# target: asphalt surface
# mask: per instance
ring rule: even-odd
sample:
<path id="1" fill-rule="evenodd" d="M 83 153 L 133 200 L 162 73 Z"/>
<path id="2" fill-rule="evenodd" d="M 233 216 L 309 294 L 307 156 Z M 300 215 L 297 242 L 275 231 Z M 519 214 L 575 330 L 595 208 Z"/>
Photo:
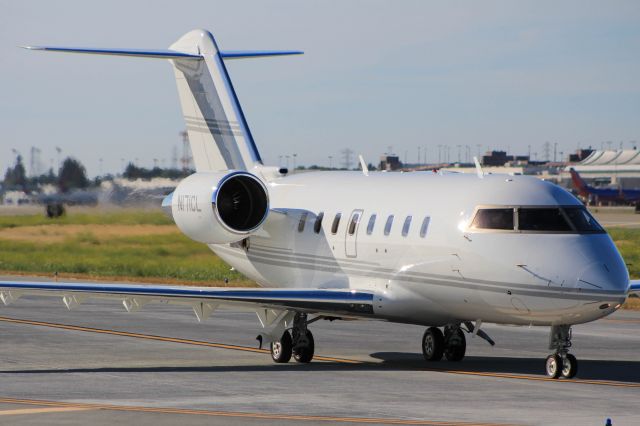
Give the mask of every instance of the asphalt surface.
<path id="1" fill-rule="evenodd" d="M 147 305 L 138 313 L 127 313 L 121 305 L 111 301 L 89 302 L 69 312 L 60 299 L 25 297 L 14 304 L 0 307 L 0 424 L 178 424 L 321 424 L 336 423 L 461 424 L 528 424 L 603 425 L 610 416 L 616 425 L 640 424 L 640 312 L 619 312 L 604 320 L 574 327 L 572 352 L 579 358 L 579 371 L 575 380 L 547 380 L 543 373 L 548 335 L 547 328 L 482 326 L 498 344 L 493 348 L 479 338 L 468 338 L 467 358 L 459 363 L 444 362 L 427 364 L 420 353 L 421 327 L 366 321 L 319 321 L 311 326 L 315 336 L 317 360 L 306 366 L 293 362 L 283 365 L 273 364 L 268 353 L 256 351 L 258 324 L 255 314 L 218 311 L 204 323 L 198 324 L 193 313 L 183 306 Z"/>

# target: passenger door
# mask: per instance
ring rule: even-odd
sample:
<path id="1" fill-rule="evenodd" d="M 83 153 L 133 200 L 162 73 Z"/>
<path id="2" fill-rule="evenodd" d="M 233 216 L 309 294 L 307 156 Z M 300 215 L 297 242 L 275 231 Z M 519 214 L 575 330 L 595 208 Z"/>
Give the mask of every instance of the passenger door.
<path id="1" fill-rule="evenodd" d="M 352 212 L 349 219 L 346 229 L 345 240 L 345 253 L 347 257 L 357 257 L 357 237 L 359 225 L 363 214 L 363 210 L 357 209 Z"/>

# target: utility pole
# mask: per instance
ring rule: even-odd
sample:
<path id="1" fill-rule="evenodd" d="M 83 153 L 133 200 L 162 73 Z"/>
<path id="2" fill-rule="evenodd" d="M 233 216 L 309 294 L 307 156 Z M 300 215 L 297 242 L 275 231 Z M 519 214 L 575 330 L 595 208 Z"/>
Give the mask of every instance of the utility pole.
<path id="1" fill-rule="evenodd" d="M 550 160 L 550 142 L 546 141 L 543 147 L 544 149 L 544 155 L 545 161 L 549 162 Z"/>
<path id="2" fill-rule="evenodd" d="M 172 151 L 171 164 L 171 168 L 173 169 L 177 169 L 178 159 L 177 146 L 174 145 Z"/>
<path id="3" fill-rule="evenodd" d="M 179 133 L 182 138 L 182 142 L 183 146 L 182 151 L 183 151 L 181 161 L 182 171 L 186 174 L 190 168 L 192 159 L 191 156 L 189 144 L 189 139 L 187 131 L 183 131 Z"/>
<path id="4" fill-rule="evenodd" d="M 57 153 L 57 165 L 58 173 L 59 173 L 61 166 L 61 154 L 62 150 L 60 147 L 56 146 L 55 149 Z"/>

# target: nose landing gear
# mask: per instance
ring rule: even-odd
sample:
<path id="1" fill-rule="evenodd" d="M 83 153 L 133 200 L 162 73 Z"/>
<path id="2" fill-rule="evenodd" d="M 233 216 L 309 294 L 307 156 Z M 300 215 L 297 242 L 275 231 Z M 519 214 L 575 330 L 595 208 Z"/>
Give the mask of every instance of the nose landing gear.
<path id="1" fill-rule="evenodd" d="M 571 325 L 556 325 L 551 328 L 549 343 L 549 349 L 555 349 L 556 353 L 548 356 L 546 360 L 546 373 L 548 377 L 555 379 L 562 377 L 568 379 L 575 377 L 578 367 L 577 359 L 574 355 L 567 353 L 571 345 Z"/>

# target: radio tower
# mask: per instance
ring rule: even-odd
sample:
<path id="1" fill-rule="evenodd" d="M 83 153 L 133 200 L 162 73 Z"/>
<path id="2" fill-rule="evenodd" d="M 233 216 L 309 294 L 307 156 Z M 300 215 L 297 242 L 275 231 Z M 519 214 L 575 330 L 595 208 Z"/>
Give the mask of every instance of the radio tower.
<path id="1" fill-rule="evenodd" d="M 189 144 L 189 140 L 187 131 L 183 131 L 179 133 L 182 138 L 183 148 L 183 154 L 181 159 L 181 163 L 182 169 L 185 174 L 190 170 L 191 166 L 191 161 L 192 159 Z"/>
<path id="2" fill-rule="evenodd" d="M 352 169 L 351 168 L 352 158 L 353 152 L 351 149 L 347 148 L 341 151 L 343 161 L 342 163 L 344 168 L 348 170 Z"/>
<path id="3" fill-rule="evenodd" d="M 40 160 L 39 155 L 41 151 L 37 148 L 33 146 L 31 147 L 30 156 L 30 175 L 33 177 L 38 175 L 40 170 Z"/>

